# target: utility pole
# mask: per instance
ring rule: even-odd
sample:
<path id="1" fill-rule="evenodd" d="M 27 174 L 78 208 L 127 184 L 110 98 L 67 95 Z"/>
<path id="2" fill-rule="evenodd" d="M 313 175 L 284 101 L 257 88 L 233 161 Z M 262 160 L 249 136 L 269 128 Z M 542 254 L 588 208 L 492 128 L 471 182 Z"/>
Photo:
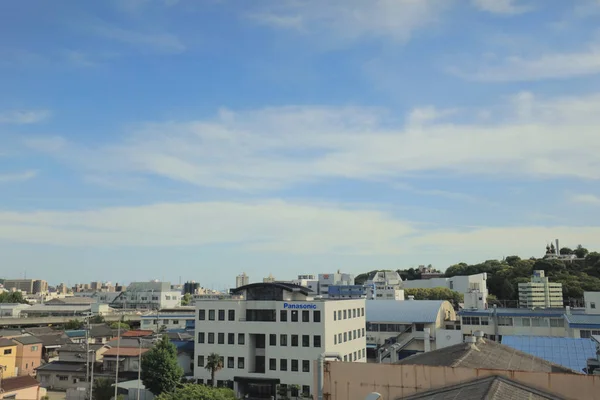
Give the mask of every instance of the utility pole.
<path id="1" fill-rule="evenodd" d="M 121 326 L 122 314 L 119 319 L 118 326 L 118 330 L 117 349 L 116 364 L 115 383 L 114 398 L 117 399 L 118 395 L 118 381 L 119 361 L 120 344 L 121 330 Z"/>

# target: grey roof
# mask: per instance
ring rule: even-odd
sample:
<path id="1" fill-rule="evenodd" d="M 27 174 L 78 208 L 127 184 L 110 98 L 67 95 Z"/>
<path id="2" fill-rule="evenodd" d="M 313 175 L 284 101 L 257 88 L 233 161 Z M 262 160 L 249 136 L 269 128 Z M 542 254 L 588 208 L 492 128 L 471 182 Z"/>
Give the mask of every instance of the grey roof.
<path id="1" fill-rule="evenodd" d="M 121 338 L 120 341 L 118 339 L 114 339 L 108 342 L 107 345 L 113 348 L 119 347 L 126 348 L 134 347 L 138 347 L 140 346 L 139 342 L 137 338 Z M 152 347 L 152 343 L 148 340 L 143 340 L 142 343 L 142 347 Z"/>
<path id="2" fill-rule="evenodd" d="M 86 349 L 86 345 L 84 344 L 70 343 L 61 346 L 61 347 L 58 352 L 84 352 L 85 354 Z M 89 349 L 97 351 L 99 349 L 105 346 L 104 344 L 89 344 Z"/>
<path id="3" fill-rule="evenodd" d="M 131 293 L 129 292 L 144 291 L 152 291 L 152 290 L 160 292 L 176 291 L 171 289 L 171 285 L 170 282 L 133 282 L 126 288 L 126 292 Z"/>
<path id="4" fill-rule="evenodd" d="M 41 344 L 42 342 L 43 341 L 39 338 L 34 336 L 21 336 L 13 338 L 13 340 L 19 342 L 19 343 L 24 345 Z"/>
<path id="5" fill-rule="evenodd" d="M 469 309 L 464 309 L 459 311 L 459 315 L 487 315 L 491 316 L 495 311 L 500 316 L 506 316 L 508 317 L 513 316 L 520 317 L 518 316 L 545 317 L 561 317 L 565 314 L 565 310 L 561 308 L 557 309 L 539 309 L 517 308 L 490 308 L 486 309 L 479 309 L 475 310 Z"/>
<path id="6" fill-rule="evenodd" d="M 95 324 L 91 326 L 90 333 L 90 337 L 94 338 L 101 337 L 112 337 L 113 335 L 113 330 L 106 324 Z"/>
<path id="7" fill-rule="evenodd" d="M 543 359 L 495 342 L 482 339 L 475 344 L 467 343 L 462 343 L 432 351 L 411 356 L 399 361 L 398 364 L 426 365 L 471 368 L 480 368 L 519 371 L 568 373 L 577 374 L 580 373 L 570 369 L 550 362 Z"/>
<path id="8" fill-rule="evenodd" d="M 22 334 L 23 332 L 23 330 L 19 329 L 0 329 L 0 337 L 4 337 L 17 336 Z"/>
<path id="9" fill-rule="evenodd" d="M 42 342 L 43 346 L 47 347 L 56 346 L 63 346 L 61 345 L 72 343 L 72 341 L 61 332 L 60 334 L 53 333 L 55 334 L 37 335 L 37 336 Z"/>
<path id="10" fill-rule="evenodd" d="M 28 328 L 25 328 L 24 331 L 31 334 L 35 336 L 37 335 L 48 334 L 59 334 L 62 332 L 49 327 L 32 327 Z"/>
<path id="11" fill-rule="evenodd" d="M 85 373 L 86 367 L 86 363 L 72 362 L 55 361 L 48 363 L 41 366 L 36 369 L 38 371 L 46 371 L 67 372 L 78 372 Z"/>
<path id="12" fill-rule="evenodd" d="M 15 345 L 15 344 L 12 340 L 3 338 L 0 338 L 0 347 L 16 346 Z"/>
<path id="13" fill-rule="evenodd" d="M 89 297 L 80 296 L 72 297 L 56 298 L 45 302 L 45 304 L 52 305 L 88 305 L 93 303 L 97 303 L 97 300 Z"/>
<path id="14" fill-rule="evenodd" d="M 38 313 L 49 312 L 66 312 L 64 311 L 73 312 L 79 312 L 88 311 L 91 309 L 91 305 L 72 305 L 50 304 L 37 304 L 39 305 L 34 305 L 29 308 L 24 312 L 30 314 L 38 312 Z"/>
<path id="15" fill-rule="evenodd" d="M 259 288 L 264 287 L 264 288 L 275 287 L 291 292 L 299 292 L 307 296 L 311 291 L 307 288 L 303 286 L 291 283 L 283 282 L 259 282 L 257 283 L 253 283 L 236 288 L 230 290 L 231 294 L 237 294 L 245 291 L 249 289 Z"/>
<path id="16" fill-rule="evenodd" d="M 600 326 L 600 314 L 565 314 L 565 318 L 566 317 L 569 324 L 588 325 L 596 325 Z"/>
<path id="17" fill-rule="evenodd" d="M 439 312 L 445 300 L 408 300 L 404 301 L 386 300 L 375 300 L 371 301 L 366 301 L 366 314 L 365 312 L 366 321 L 371 322 L 408 323 L 431 323 L 436 321 Z"/>
<path id="18" fill-rule="evenodd" d="M 458 399 L 465 400 L 563 400 L 563 398 L 556 396 L 508 379 L 500 376 L 491 376 L 472 381 L 424 392 L 402 398 L 405 400 L 454 400 Z"/>

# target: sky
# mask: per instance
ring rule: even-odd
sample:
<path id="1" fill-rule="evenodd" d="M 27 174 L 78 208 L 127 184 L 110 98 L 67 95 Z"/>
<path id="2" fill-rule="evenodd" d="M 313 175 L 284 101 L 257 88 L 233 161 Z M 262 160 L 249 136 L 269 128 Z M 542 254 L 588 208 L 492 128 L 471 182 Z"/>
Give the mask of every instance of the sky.
<path id="1" fill-rule="evenodd" d="M 195 280 L 205 287 L 228 288 L 242 271 L 258 282 L 271 273 L 278 279 L 291 279 L 299 274 L 341 271 L 353 273 L 431 264 L 442 270 L 458 262 L 474 263 L 515 254 L 523 257 L 542 256 L 547 243 L 558 238 L 564 246 L 600 249 L 600 0 L 114 0 L 87 2 L 77 0 L 0 1 L 0 277 L 27 277 L 71 284 L 95 280 L 123 282 L 163 279 L 173 283 Z"/>

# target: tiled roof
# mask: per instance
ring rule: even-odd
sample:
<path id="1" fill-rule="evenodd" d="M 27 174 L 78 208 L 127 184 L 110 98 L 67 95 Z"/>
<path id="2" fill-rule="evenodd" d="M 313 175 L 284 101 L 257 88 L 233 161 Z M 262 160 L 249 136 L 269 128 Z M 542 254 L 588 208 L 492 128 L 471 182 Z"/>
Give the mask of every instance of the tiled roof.
<path id="1" fill-rule="evenodd" d="M 155 332 L 151 330 L 131 330 L 126 332 L 122 333 L 121 337 L 125 338 L 126 337 L 143 337 L 150 336 Z"/>
<path id="2" fill-rule="evenodd" d="M 35 369 L 38 371 L 47 371 L 68 372 L 85 372 L 86 368 L 85 362 L 71 362 L 55 361 L 43 365 Z"/>
<path id="3" fill-rule="evenodd" d="M 5 395 L 8 393 L 28 388 L 30 387 L 39 386 L 39 382 L 31 376 L 25 375 L 26 376 L 15 377 L 2 379 L 2 389 Z"/>
<path id="4" fill-rule="evenodd" d="M 73 342 L 65 335 L 61 332 L 57 333 L 51 334 L 42 334 L 37 336 L 42 342 L 43 346 L 49 347 L 50 346 L 59 346 Z"/>
<path id="5" fill-rule="evenodd" d="M 74 297 L 57 298 L 47 301 L 43 304 L 58 305 L 68 304 L 75 305 L 86 305 L 90 304 L 97 303 L 97 300 L 88 297 L 78 296 L 77 297 L 73 296 Z"/>
<path id="6" fill-rule="evenodd" d="M 12 340 L 3 338 L 0 338 L 0 347 L 5 347 L 14 346 L 16 345 Z"/>
<path id="7" fill-rule="evenodd" d="M 441 307 L 444 302 L 443 300 L 407 300 L 403 301 L 385 300 L 380 301 L 366 301 L 365 315 L 367 322 L 413 323 L 431 323 L 436 321 Z"/>
<path id="8" fill-rule="evenodd" d="M 454 400 L 458 399 L 463 400 L 563 400 L 562 398 L 516 382 L 500 376 L 492 376 L 476 380 L 442 388 L 428 391 L 417 394 L 411 396 L 403 397 L 404 400 Z"/>
<path id="9" fill-rule="evenodd" d="M 114 348 L 118 347 L 122 348 L 129 347 L 139 347 L 139 342 L 138 338 L 133 338 L 129 337 L 129 338 L 114 339 L 108 342 L 107 341 L 107 345 Z M 142 347 L 152 347 L 152 343 L 148 340 L 143 340 L 142 343 Z"/>
<path id="10" fill-rule="evenodd" d="M 147 348 L 131 347 L 112 348 L 107 351 L 103 354 L 104 357 L 109 356 L 117 356 L 117 352 L 119 357 L 128 357 L 139 356 L 141 352 L 142 355 L 150 349 Z"/>
<path id="11" fill-rule="evenodd" d="M 474 344 L 462 343 L 432 351 L 411 356 L 399 361 L 398 364 L 427 365 L 472 368 L 480 368 L 506 370 L 540 372 L 579 373 L 563 366 L 557 365 L 538 357 L 519 351 L 514 348 L 483 339 Z"/>
<path id="12" fill-rule="evenodd" d="M 34 336 L 21 336 L 17 337 L 14 337 L 13 340 L 18 342 L 23 345 L 41 344 L 42 342 L 43 341 L 39 338 Z"/>
<path id="13" fill-rule="evenodd" d="M 107 325 L 105 324 L 95 324 L 97 325 L 92 325 L 90 331 L 90 337 L 94 338 L 101 337 L 111 337 L 113 336 L 113 332 L 111 328 Z"/>

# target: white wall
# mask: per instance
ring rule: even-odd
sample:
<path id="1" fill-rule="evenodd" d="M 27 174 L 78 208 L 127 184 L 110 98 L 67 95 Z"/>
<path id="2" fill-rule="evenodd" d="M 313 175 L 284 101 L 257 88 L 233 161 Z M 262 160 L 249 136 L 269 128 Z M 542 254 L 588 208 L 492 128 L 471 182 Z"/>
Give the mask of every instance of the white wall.
<path id="1" fill-rule="evenodd" d="M 487 294 L 487 274 L 484 273 L 465 276 L 456 276 L 449 278 L 438 278 L 404 281 L 403 284 L 404 288 L 425 288 L 444 287 L 461 293 L 465 293 L 472 289 L 478 289 Z"/>
<path id="2" fill-rule="evenodd" d="M 461 330 L 437 329 L 435 333 L 435 349 L 439 349 L 461 343 L 463 342 L 463 335 Z"/>
<path id="3" fill-rule="evenodd" d="M 584 292 L 584 296 L 586 311 L 586 313 L 591 314 L 600 314 L 600 292 Z"/>

